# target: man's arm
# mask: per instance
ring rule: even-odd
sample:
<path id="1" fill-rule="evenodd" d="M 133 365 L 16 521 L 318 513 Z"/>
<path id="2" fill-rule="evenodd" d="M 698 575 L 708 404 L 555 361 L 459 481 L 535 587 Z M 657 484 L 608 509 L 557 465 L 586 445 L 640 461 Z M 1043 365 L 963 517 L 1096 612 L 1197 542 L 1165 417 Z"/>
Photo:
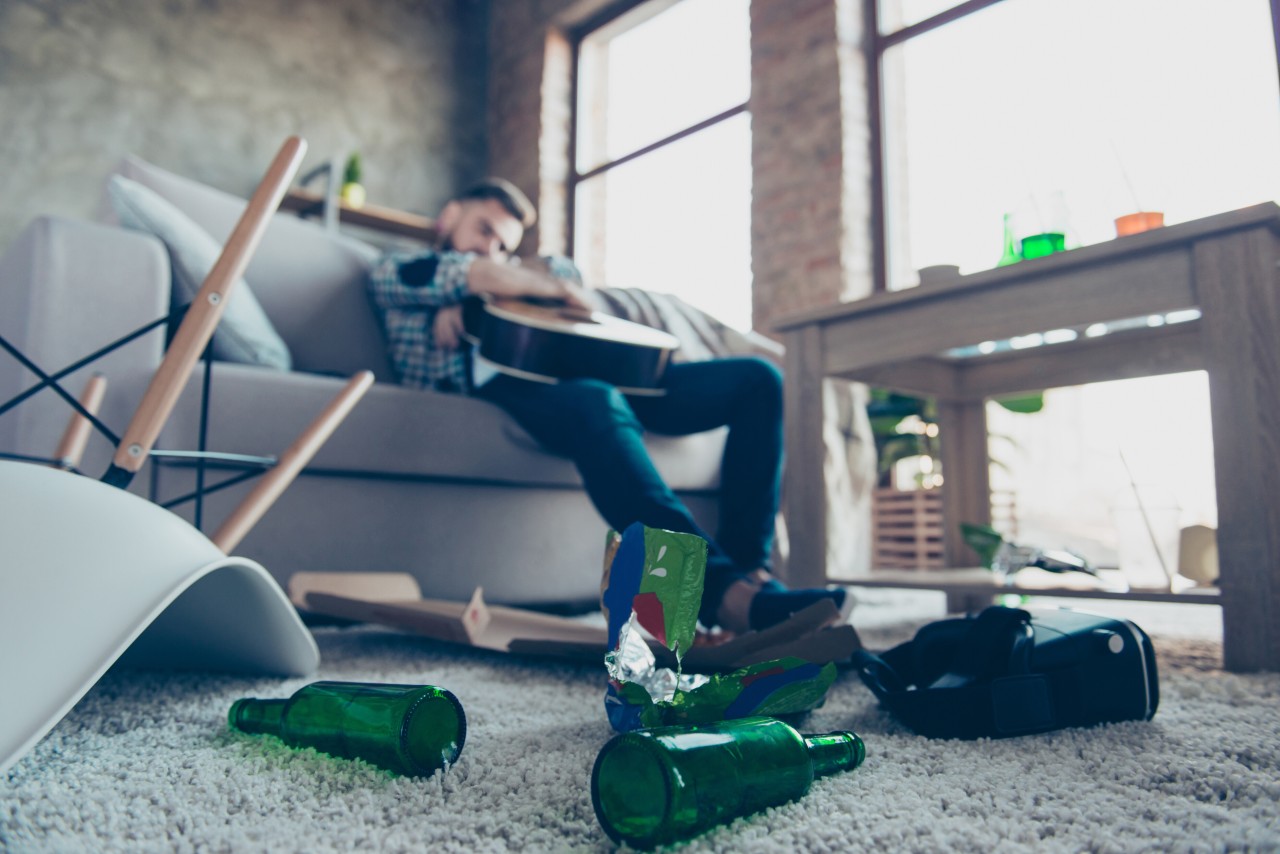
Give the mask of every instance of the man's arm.
<path id="1" fill-rule="evenodd" d="M 536 264 L 527 266 L 510 263 L 502 263 L 476 257 L 470 268 L 468 279 L 468 291 L 472 294 L 486 294 L 498 297 L 532 297 L 555 300 L 572 307 L 590 310 L 598 309 L 597 296 L 574 280 L 555 275 L 549 268 Z M 436 346 L 451 350 L 461 345 L 465 331 L 460 304 L 440 307 L 431 323 Z"/>
<path id="2" fill-rule="evenodd" d="M 585 288 L 575 282 L 554 276 L 533 267 L 498 262 L 483 258 L 476 258 L 469 269 L 468 286 L 471 293 L 507 297 L 530 297 L 555 300 L 578 308 L 591 309 L 593 305 Z"/>
<path id="3" fill-rule="evenodd" d="M 392 253 L 377 265 L 370 278 L 371 291 L 376 304 L 383 309 L 425 308 L 436 309 L 458 304 L 468 295 L 489 295 L 505 297 L 530 297 L 554 300 L 579 307 L 590 308 L 584 289 L 578 282 L 553 275 L 544 268 L 497 261 L 467 253 L 429 250 L 417 253 Z"/>

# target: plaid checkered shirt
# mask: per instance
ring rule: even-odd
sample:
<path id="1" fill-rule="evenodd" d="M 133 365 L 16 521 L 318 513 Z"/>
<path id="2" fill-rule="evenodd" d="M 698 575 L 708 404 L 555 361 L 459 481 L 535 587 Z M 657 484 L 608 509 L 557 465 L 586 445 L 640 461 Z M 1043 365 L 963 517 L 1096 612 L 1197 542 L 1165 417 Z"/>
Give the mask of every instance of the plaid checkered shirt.
<path id="1" fill-rule="evenodd" d="M 446 250 L 391 251 L 379 260 L 369 277 L 369 290 L 387 340 L 392 365 L 402 385 L 465 394 L 471 390 L 470 345 L 465 344 L 454 350 L 436 347 L 434 332 L 435 316 L 440 309 L 458 304 L 469 295 L 468 277 L 475 254 Z M 550 256 L 543 259 L 552 275 L 580 283 L 582 277 L 571 260 L 560 256 Z"/>

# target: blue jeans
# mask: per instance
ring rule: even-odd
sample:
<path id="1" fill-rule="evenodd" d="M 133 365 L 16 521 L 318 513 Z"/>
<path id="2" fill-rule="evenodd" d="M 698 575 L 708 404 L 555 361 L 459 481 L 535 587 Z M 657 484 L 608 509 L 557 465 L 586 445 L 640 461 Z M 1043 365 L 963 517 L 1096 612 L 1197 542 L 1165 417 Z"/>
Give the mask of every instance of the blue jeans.
<path id="1" fill-rule="evenodd" d="M 750 357 L 670 365 L 662 377 L 663 396 L 624 395 L 611 385 L 593 380 L 571 380 L 552 385 L 499 375 L 477 390 L 476 395 L 504 408 L 545 448 L 573 459 L 597 511 L 618 532 L 637 520 L 647 526 L 700 535 L 709 542 L 701 619 L 709 626 L 727 586 L 757 568 L 770 566 L 783 458 L 781 374 L 769 361 Z M 719 527 L 714 537 L 702 529 L 655 468 L 642 441 L 643 432 L 682 436 L 727 425 L 729 429 L 721 470 Z"/>

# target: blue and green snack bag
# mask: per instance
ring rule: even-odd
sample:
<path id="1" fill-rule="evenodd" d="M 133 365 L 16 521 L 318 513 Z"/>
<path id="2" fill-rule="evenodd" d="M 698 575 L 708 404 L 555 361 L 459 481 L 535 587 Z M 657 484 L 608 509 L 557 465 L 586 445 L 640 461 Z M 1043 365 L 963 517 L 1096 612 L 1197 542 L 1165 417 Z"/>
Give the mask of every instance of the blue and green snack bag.
<path id="1" fill-rule="evenodd" d="M 759 715 L 780 715 L 807 711 L 821 704 L 837 673 L 834 664 L 819 665 L 799 658 L 786 658 L 754 664 L 731 673 L 710 676 L 679 673 L 679 663 L 694 641 L 706 565 L 707 543 L 699 536 L 651 528 L 635 523 L 620 534 L 611 531 L 607 542 L 602 602 L 608 625 L 608 651 L 605 661 L 609 679 L 605 702 L 608 719 L 617 732 L 667 725 L 699 723 Z M 659 644 L 675 654 L 677 670 L 658 667 L 651 643 Z"/>

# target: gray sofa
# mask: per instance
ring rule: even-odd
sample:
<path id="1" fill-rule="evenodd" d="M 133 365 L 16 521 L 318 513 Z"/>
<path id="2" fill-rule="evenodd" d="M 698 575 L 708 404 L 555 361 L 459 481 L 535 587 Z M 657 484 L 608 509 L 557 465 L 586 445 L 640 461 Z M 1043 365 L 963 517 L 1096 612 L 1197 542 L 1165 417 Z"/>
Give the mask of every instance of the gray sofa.
<path id="1" fill-rule="evenodd" d="M 379 381 L 235 552 L 261 562 L 282 584 L 296 571 L 407 571 L 416 576 L 426 596 L 465 600 L 479 584 L 491 601 L 522 603 L 588 601 L 598 597 L 605 528 L 583 491 L 575 469 L 567 460 L 544 452 L 501 410 L 483 401 L 396 386 L 363 284 L 378 249 L 286 214 L 277 214 L 244 276 L 292 355 L 292 372 L 216 361 L 210 389 L 209 450 L 268 456 L 283 451 L 356 371 L 370 368 Z M 0 332 L 44 369 L 57 369 L 168 311 L 171 275 L 167 248 L 155 237 L 114 226 L 45 216 L 31 223 L 0 260 Z M 650 437 L 649 443 L 658 467 L 704 522 L 713 525 L 722 433 L 682 438 Z M 109 384 L 102 418 L 119 434 L 162 356 L 164 336 L 157 330 L 66 380 L 76 392 L 94 369 L 105 373 Z M 226 238 L 245 202 L 131 157 L 118 170 L 171 202 L 220 241 Z M 0 418 L 0 450 L 33 455 L 51 455 L 71 410 L 46 390 Z M 195 376 L 157 443 L 159 449 L 189 449 L 197 447 L 200 382 Z M 184 494 L 195 482 L 189 467 L 151 465 L 161 501 Z M 205 501 L 202 529 L 212 531 L 251 487 L 247 483 L 213 494 Z M 30 385 L 33 377 L 0 352 L 0 402 Z M 81 469 L 95 477 L 107 469 L 111 443 L 94 438 Z M 145 469 L 132 488 L 148 492 L 153 482 Z M 175 508 L 190 519 L 192 506 Z"/>
<path id="2" fill-rule="evenodd" d="M 408 571 L 416 577 L 425 595 L 458 600 L 482 585 L 490 601 L 508 603 L 577 603 L 597 600 L 605 530 L 569 461 L 542 451 L 503 411 L 484 401 L 396 386 L 363 282 L 379 251 L 374 246 L 287 214 L 276 214 L 244 277 L 291 353 L 292 371 L 221 362 L 213 363 L 207 449 L 256 456 L 282 452 L 356 371 L 371 369 L 379 382 L 234 552 L 259 561 L 283 585 L 297 571 Z M 104 213 L 102 224 L 47 216 L 33 221 L 0 258 L 0 333 L 46 370 L 57 369 L 169 311 L 171 267 L 166 245 L 153 236 L 119 227 Z M 845 406 L 828 445 L 834 456 L 832 548 L 855 573 L 866 551 L 869 443 L 860 406 Z M 660 470 L 703 523 L 714 530 L 723 430 L 682 438 L 651 436 L 646 439 Z M 245 201 L 134 158 L 125 158 L 117 172 L 155 191 L 219 241 L 227 238 Z M 164 337 L 158 330 L 70 377 L 66 385 L 77 392 L 93 370 L 106 374 L 109 384 L 101 418 L 119 434 L 163 355 Z M 46 390 L 0 418 L 0 451 L 49 456 L 68 420 L 68 406 Z M 199 438 L 200 365 L 156 445 L 160 449 L 195 449 Z M 164 502 L 192 490 L 195 476 L 190 466 L 151 463 L 131 488 Z M 205 500 L 201 528 L 212 532 L 252 487 L 250 482 L 212 494 Z M 14 360 L 0 352 L 0 403 L 34 381 Z M 81 469 L 95 478 L 105 471 L 113 448 L 95 435 Z M 193 505 L 174 508 L 190 520 Z"/>

